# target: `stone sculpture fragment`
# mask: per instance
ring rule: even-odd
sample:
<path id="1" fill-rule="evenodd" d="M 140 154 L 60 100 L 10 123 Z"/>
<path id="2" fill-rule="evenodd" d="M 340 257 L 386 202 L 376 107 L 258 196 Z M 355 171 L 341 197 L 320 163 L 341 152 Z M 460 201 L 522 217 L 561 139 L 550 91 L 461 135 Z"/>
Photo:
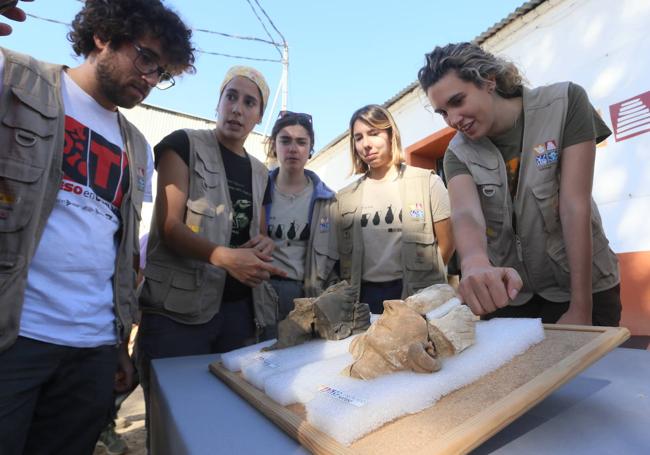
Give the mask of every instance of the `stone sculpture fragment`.
<path id="1" fill-rule="evenodd" d="M 440 306 L 457 295 L 453 287 L 447 284 L 434 284 L 419 291 L 405 299 L 405 303 L 421 315 L 425 315 L 432 310 Z"/>
<path id="2" fill-rule="evenodd" d="M 425 319 L 401 300 L 389 300 L 384 302 L 384 312 L 376 322 L 370 327 L 366 333 L 353 340 L 350 346 L 350 350 L 355 360 L 352 364 L 345 368 L 341 373 L 355 378 L 366 379 L 372 379 L 385 374 L 406 370 L 422 373 L 430 373 L 440 369 L 440 363 L 436 356 L 434 347 L 429 339 L 427 323 Z"/>
<path id="3" fill-rule="evenodd" d="M 284 348 L 301 344 L 314 338 L 322 338 L 330 340 L 339 340 L 366 330 L 370 325 L 370 312 L 367 304 L 359 303 L 356 297 L 356 290 L 344 280 L 327 288 L 319 297 L 294 299 L 294 308 L 285 319 L 278 324 L 278 338 L 277 342 L 264 350 L 272 350 Z"/>

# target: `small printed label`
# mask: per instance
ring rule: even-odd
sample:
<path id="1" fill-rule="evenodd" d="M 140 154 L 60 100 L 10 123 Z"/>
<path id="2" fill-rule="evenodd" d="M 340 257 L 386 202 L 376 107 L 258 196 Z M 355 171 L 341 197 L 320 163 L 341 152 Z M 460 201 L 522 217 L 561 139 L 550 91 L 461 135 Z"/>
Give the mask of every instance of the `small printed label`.
<path id="1" fill-rule="evenodd" d="M 264 355 L 260 354 L 256 356 L 255 355 L 254 360 L 259 361 L 264 363 L 264 365 L 270 368 L 278 368 L 278 365 L 274 363 L 267 359 Z"/>
<path id="2" fill-rule="evenodd" d="M 365 405 L 366 401 L 356 398 L 342 391 L 333 388 L 328 386 L 320 386 L 319 391 L 327 394 L 333 398 L 337 399 L 341 401 L 352 405 L 356 407 L 361 407 Z"/>

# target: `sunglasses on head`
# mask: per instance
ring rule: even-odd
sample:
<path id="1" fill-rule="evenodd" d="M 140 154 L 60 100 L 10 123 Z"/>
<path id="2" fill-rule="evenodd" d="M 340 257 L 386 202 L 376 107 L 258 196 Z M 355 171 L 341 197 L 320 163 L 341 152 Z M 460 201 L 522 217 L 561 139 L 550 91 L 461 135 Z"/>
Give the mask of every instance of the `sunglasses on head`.
<path id="1" fill-rule="evenodd" d="M 312 117 L 310 114 L 304 113 L 299 113 L 286 110 L 281 110 L 278 115 L 278 119 L 280 119 L 289 116 L 294 116 L 298 118 L 303 118 L 307 120 L 311 125 L 312 121 Z"/>

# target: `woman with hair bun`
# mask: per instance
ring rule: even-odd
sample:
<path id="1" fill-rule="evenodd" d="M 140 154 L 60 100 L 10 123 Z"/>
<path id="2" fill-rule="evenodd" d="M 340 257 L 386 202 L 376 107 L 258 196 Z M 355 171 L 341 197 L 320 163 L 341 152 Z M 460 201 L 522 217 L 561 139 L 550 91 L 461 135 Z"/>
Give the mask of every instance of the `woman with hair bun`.
<path id="1" fill-rule="evenodd" d="M 380 105 L 368 105 L 356 111 L 350 119 L 350 152 L 355 173 L 364 173 L 361 177 L 338 193 L 339 218 L 337 223 L 341 278 L 357 286 L 361 302 L 369 304 L 371 312 L 377 314 L 383 313 L 383 300 L 403 298 L 427 286 L 447 281 L 446 266 L 454 250 L 449 219 L 449 202 L 446 189 L 441 179 L 432 171 L 409 166 L 403 163 L 399 130 L 390 112 Z"/>
<path id="2" fill-rule="evenodd" d="M 493 55 L 472 43 L 458 43 L 436 48 L 426 55 L 426 63 L 418 73 L 419 82 L 435 110 L 457 133 L 450 143 L 444 161 L 452 209 L 452 223 L 461 264 L 460 295 L 476 314 L 492 317 L 541 317 L 543 322 L 618 326 L 620 318 L 619 274 L 616 256 L 608 246 L 597 207 L 591 197 L 596 145 L 612 134 L 591 104 L 583 88 L 569 81 L 535 88 L 526 87 L 516 66 Z"/>

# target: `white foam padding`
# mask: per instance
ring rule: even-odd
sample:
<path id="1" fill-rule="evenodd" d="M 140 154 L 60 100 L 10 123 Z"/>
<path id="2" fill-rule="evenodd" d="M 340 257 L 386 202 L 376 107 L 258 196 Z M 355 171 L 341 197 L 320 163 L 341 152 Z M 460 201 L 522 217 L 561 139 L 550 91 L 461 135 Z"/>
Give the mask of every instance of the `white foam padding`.
<path id="1" fill-rule="evenodd" d="M 271 351 L 254 353 L 250 354 L 250 361 L 242 362 L 241 372 L 245 379 L 259 389 L 264 389 L 264 381 L 269 376 L 301 367 L 307 364 L 334 357 L 347 353 L 351 342 L 354 337 L 350 337 L 338 341 L 316 340 L 288 348 Z"/>
<path id="2" fill-rule="evenodd" d="M 225 353 L 221 355 L 221 360 L 225 368 L 232 372 L 237 372 L 241 370 L 243 365 L 252 361 L 257 356 L 260 354 L 261 349 L 274 343 L 277 340 L 274 339 L 266 341 L 257 344 L 241 348 Z"/>
<path id="3" fill-rule="evenodd" d="M 312 425 L 346 446 L 384 424 L 406 414 L 416 413 L 432 405 L 445 395 L 468 384 L 497 369 L 544 338 L 544 330 L 540 319 L 495 319 L 476 323 L 476 343 L 458 355 L 445 359 L 440 371 L 428 374 L 401 372 L 387 375 L 371 380 L 360 380 L 338 375 L 326 377 L 322 375 L 319 381 L 301 385 L 299 374 L 294 375 L 294 382 L 285 387 L 309 389 L 328 385 L 330 393 L 333 389 L 338 398 L 327 392 L 315 393 L 313 399 L 306 403 L 307 419 Z"/>
<path id="4" fill-rule="evenodd" d="M 353 356 L 348 352 L 342 355 L 307 364 L 298 369 L 294 369 L 271 375 L 266 378 L 264 382 L 264 391 L 271 399 L 284 406 L 296 403 L 306 403 L 314 398 L 319 388 L 324 382 L 324 378 L 330 378 L 338 376 L 342 370 L 353 362 Z"/>

